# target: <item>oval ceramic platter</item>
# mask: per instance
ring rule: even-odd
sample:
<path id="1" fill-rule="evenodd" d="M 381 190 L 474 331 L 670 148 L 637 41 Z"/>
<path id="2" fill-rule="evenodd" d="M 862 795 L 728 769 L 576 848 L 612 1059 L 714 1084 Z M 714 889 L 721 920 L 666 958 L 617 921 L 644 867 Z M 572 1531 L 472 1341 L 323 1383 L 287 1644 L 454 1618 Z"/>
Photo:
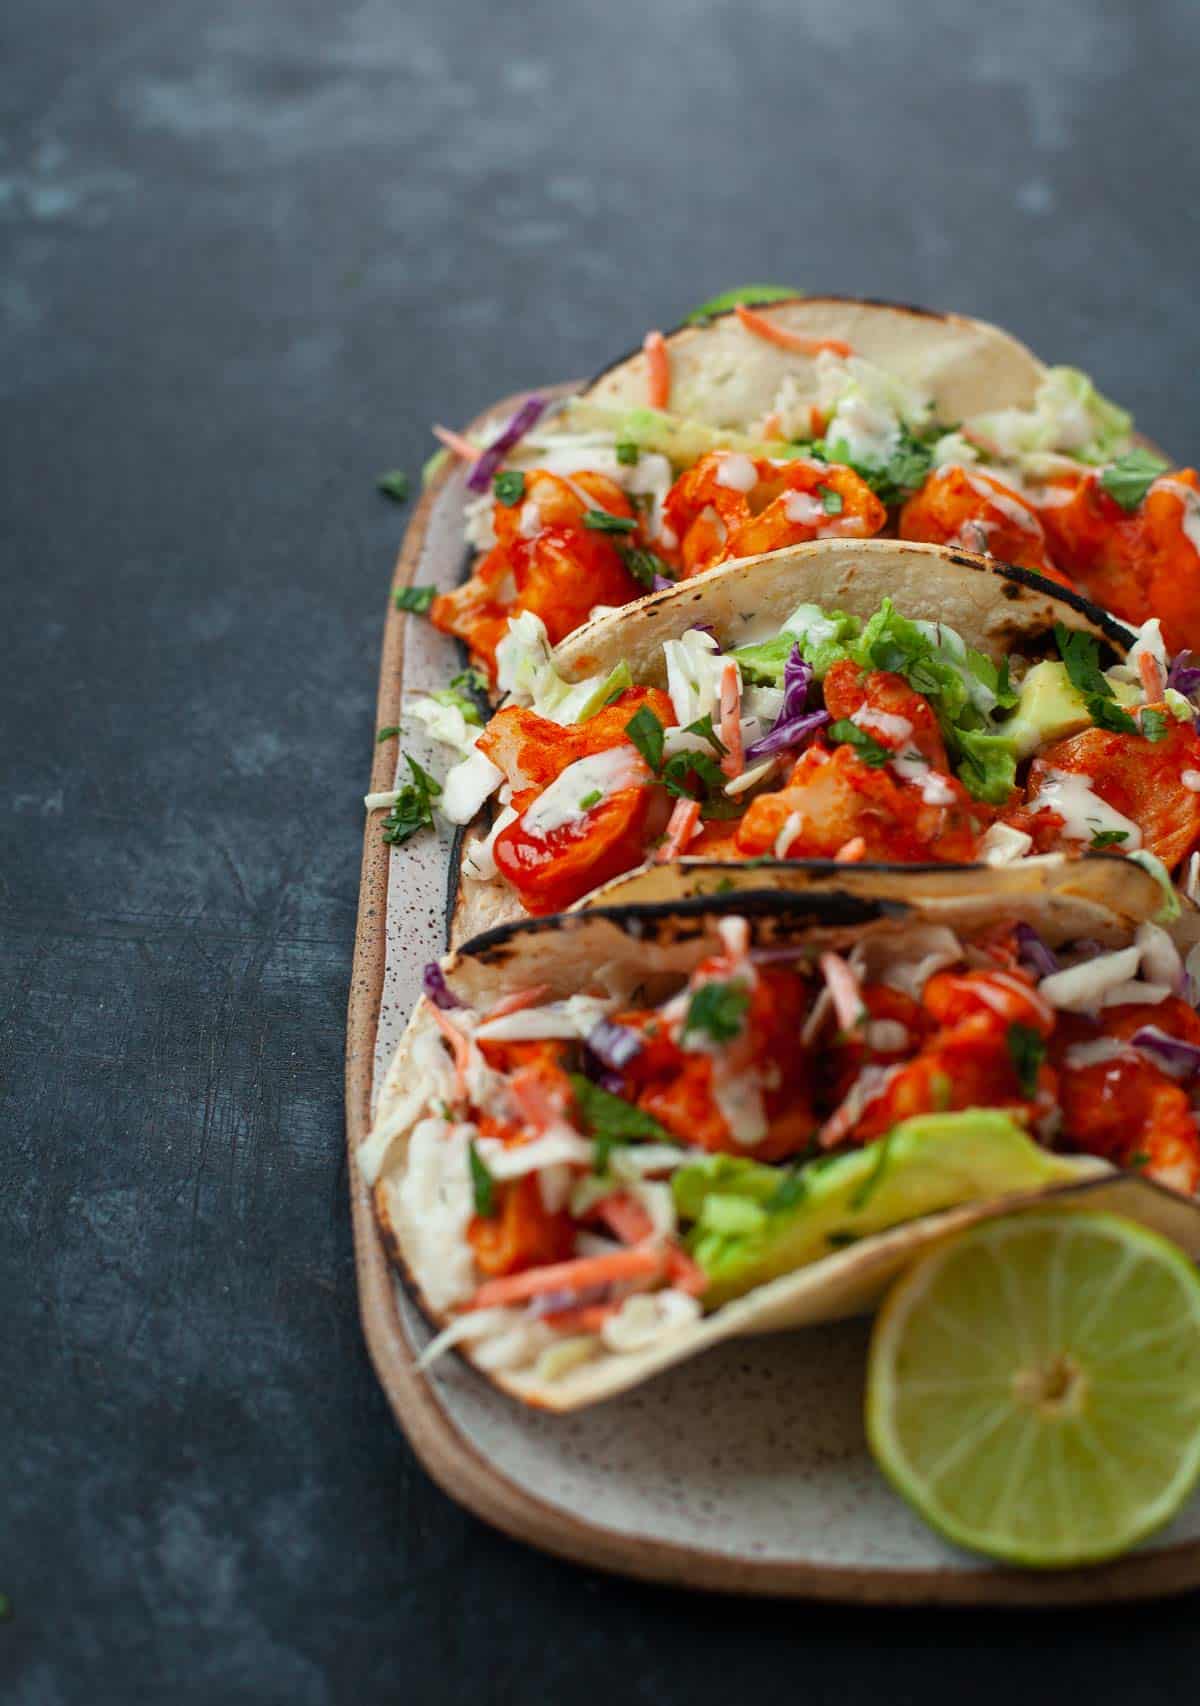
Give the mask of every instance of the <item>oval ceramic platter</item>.
<path id="1" fill-rule="evenodd" d="M 388 851 L 375 813 L 367 822 L 348 1027 L 347 1112 L 351 1188 L 361 1314 L 371 1357 L 396 1417 L 428 1472 L 458 1502 L 511 1535 L 564 1557 L 634 1576 L 706 1589 L 877 1603 L 1081 1603 L 1161 1595 L 1200 1585 L 1200 1497 L 1151 1543 L 1119 1562 L 1089 1571 L 1039 1575 L 994 1567 L 941 1542 L 886 1485 L 868 1454 L 861 1415 L 868 1325 L 861 1321 L 724 1344 L 595 1409 L 559 1416 L 518 1407 L 450 1353 L 425 1374 L 414 1367 L 429 1331 L 389 1268 L 353 1152 L 370 1127 L 373 1085 L 380 1080 L 418 994 L 422 966 L 445 950 L 450 838 L 443 828 Z M 464 573 L 463 473 L 447 469 L 433 482 L 414 513 L 394 582 L 454 586 Z M 439 686 L 461 665 L 456 647 L 425 622 L 390 609 L 385 629 L 377 727 L 401 723 L 406 699 Z M 396 742 L 376 747 L 370 788 L 380 792 L 395 786 Z M 1130 1180 L 1098 1185 L 1108 1206 L 1122 1191 L 1155 1188 Z M 405 745 L 420 759 L 435 759 L 405 729 Z M 518 398 L 489 409 L 486 419 L 510 413 Z"/>

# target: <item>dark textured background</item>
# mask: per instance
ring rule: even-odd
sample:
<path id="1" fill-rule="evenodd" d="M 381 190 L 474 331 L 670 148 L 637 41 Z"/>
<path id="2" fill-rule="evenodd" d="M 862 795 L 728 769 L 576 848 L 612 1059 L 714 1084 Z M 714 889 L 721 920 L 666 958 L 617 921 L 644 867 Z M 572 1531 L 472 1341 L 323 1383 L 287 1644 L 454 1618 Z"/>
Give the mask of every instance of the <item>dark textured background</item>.
<path id="1" fill-rule="evenodd" d="M 0 1630 L 0 1697 L 11 1704 L 484 1702 L 555 1705 L 606 1683 L 632 1704 L 801 1697 L 811 1706 L 969 1698 L 990 1672 L 1015 1698 L 1046 1699 L 1052 1676 L 1076 1694 L 1138 1703 L 1182 1700 L 1200 1662 L 1195 1600 L 1127 1614 L 1037 1618 L 851 1613 L 696 1600 L 610 1581 L 542 1559 L 485 1530 L 431 1488 L 392 1425 L 358 1336 L 342 1154 L 341 1059 L 380 623 L 402 517 L 371 490 L 377 469 L 421 464 L 431 418 L 457 423 L 515 387 L 584 372 L 718 288 L 754 277 L 961 308 L 1001 320 L 1050 357 L 1088 366 L 1158 440 L 1189 453 L 1197 359 L 1196 92 L 1200 11 L 1178 4 L 725 0 L 440 0 L 9 0 L 0 23 L 0 377 L 4 431 L 3 886 L 0 1198 L 0 1586 L 13 1608 Z"/>

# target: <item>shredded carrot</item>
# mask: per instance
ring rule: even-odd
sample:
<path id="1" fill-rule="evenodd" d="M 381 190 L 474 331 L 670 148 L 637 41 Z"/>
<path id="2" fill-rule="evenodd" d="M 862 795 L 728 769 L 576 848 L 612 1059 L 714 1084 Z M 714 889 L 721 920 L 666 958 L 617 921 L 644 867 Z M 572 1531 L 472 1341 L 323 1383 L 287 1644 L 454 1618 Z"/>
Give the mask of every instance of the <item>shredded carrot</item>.
<path id="1" fill-rule="evenodd" d="M 762 435 L 765 440 L 782 439 L 783 435 L 781 419 L 779 413 L 773 411 L 764 418 Z"/>
<path id="2" fill-rule="evenodd" d="M 507 1085 L 508 1093 L 523 1120 L 539 1132 L 544 1131 L 553 1121 L 562 1117 L 565 1111 L 565 1092 L 559 1092 L 554 1085 L 548 1083 L 536 1064 L 530 1064 L 521 1067 L 508 1078 Z"/>
<path id="3" fill-rule="evenodd" d="M 814 439 L 820 437 L 824 429 L 825 423 L 823 413 L 817 404 L 813 403 L 809 405 L 809 414 L 810 430 Z"/>
<path id="4" fill-rule="evenodd" d="M 466 1097 L 466 1070 L 470 1056 L 470 1044 L 468 1038 L 453 1024 L 442 1010 L 430 1002 L 430 1010 L 438 1027 L 451 1050 L 453 1056 L 457 1089 L 460 1096 Z"/>
<path id="5" fill-rule="evenodd" d="M 649 407 L 665 411 L 669 403 L 671 383 L 670 361 L 664 337 L 660 331 L 652 330 L 645 335 L 643 347 L 647 360 L 647 392 Z"/>
<path id="6" fill-rule="evenodd" d="M 432 431 L 434 436 L 457 456 L 471 462 L 478 460 L 480 453 L 479 449 L 463 436 L 439 425 L 434 425 Z"/>
<path id="7" fill-rule="evenodd" d="M 750 333 L 789 351 L 814 356 L 823 351 L 829 351 L 844 358 L 852 354 L 852 347 L 844 340 L 832 338 L 817 338 L 787 331 L 763 315 L 739 303 L 734 310 L 743 327 Z"/>
<path id="8" fill-rule="evenodd" d="M 730 778 L 740 775 L 745 766 L 740 720 L 741 704 L 741 686 L 737 664 L 731 659 L 726 661 L 722 673 L 720 691 L 720 738 L 727 751 L 720 764 L 721 771 Z"/>
<path id="9" fill-rule="evenodd" d="M 611 1302 L 577 1306 L 560 1311 L 547 1313 L 541 1319 L 558 1330 L 571 1330 L 590 1333 L 597 1332 L 605 1320 L 620 1308 L 620 1300 Z"/>
<path id="10" fill-rule="evenodd" d="M 678 798 L 667 825 L 666 836 L 656 855 L 656 862 L 668 862 L 681 854 L 696 832 L 700 818 L 700 803 L 692 799 Z"/>
<path id="11" fill-rule="evenodd" d="M 667 1254 L 667 1276 L 672 1288 L 697 1296 L 702 1295 L 709 1285 L 707 1274 L 683 1249 L 675 1245 L 670 1245 Z"/>
<path id="12" fill-rule="evenodd" d="M 859 983 L 852 969 L 843 957 L 828 950 L 820 955 L 819 966 L 829 991 L 840 1026 L 846 1031 L 851 1031 L 865 1012 Z"/>
<path id="13" fill-rule="evenodd" d="M 550 985 L 535 985 L 503 997 L 483 1016 L 485 1023 L 538 1004 L 550 993 Z"/>
<path id="14" fill-rule="evenodd" d="M 565 1289 L 579 1290 L 595 1285 L 643 1278 L 658 1274 L 664 1265 L 662 1251 L 643 1247 L 622 1250 L 599 1256 L 585 1257 L 539 1267 L 485 1282 L 479 1287 L 468 1306 L 473 1309 L 525 1301 L 544 1292 Z"/>
<path id="15" fill-rule="evenodd" d="M 625 1245 L 637 1245 L 652 1236 L 654 1228 L 649 1213 L 639 1201 L 627 1192 L 619 1192 L 604 1198 L 595 1205 L 594 1212 Z"/>
<path id="16" fill-rule="evenodd" d="M 1156 659 L 1147 651 L 1140 654 L 1138 661 L 1138 672 L 1148 704 L 1162 700 L 1164 690 L 1162 672 Z"/>
<path id="17" fill-rule="evenodd" d="M 855 836 L 844 843 L 835 854 L 835 862 L 852 863 L 862 861 L 866 854 L 866 842 L 862 836 Z"/>

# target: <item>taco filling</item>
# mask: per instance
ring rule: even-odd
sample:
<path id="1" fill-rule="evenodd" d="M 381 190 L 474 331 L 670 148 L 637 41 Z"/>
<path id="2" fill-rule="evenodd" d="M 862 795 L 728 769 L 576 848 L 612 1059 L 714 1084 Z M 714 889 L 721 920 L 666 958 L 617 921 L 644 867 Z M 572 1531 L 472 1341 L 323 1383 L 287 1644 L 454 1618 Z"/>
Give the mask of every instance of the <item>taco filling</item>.
<path id="1" fill-rule="evenodd" d="M 1200 649 L 1200 478 L 1136 444 L 1131 417 L 1100 394 L 1086 375 L 1070 367 L 1042 368 L 1024 406 L 986 407 L 999 365 L 992 349 L 969 391 L 979 405 L 955 420 L 920 376 L 922 329 L 910 332 L 912 358 L 904 375 L 868 358 L 845 338 L 792 334 L 781 327 L 787 306 L 759 311 L 741 307 L 707 327 L 648 342 L 636 382 L 628 363 L 578 397 L 548 406 L 534 398 L 510 421 L 492 423 L 477 444 L 443 434 L 472 466 L 465 535 L 480 557 L 465 585 L 432 601 L 434 625 L 465 641 L 475 665 L 496 682 L 496 648 L 510 617 L 534 611 L 556 644 L 597 610 L 622 605 L 669 580 L 685 579 L 721 563 L 824 538 L 886 535 L 978 551 L 1073 586 L 1134 625 L 1157 615 L 1169 650 Z M 778 370 L 766 388 L 748 381 L 739 407 L 739 364 L 760 381 L 764 347 Z M 708 362 L 694 340 L 720 336 Z M 631 385 L 644 391 L 644 402 L 630 407 Z M 682 339 L 693 339 L 682 376 Z"/>
<path id="2" fill-rule="evenodd" d="M 1105 667 L 1097 639 L 1059 625 L 1044 657 L 1014 654 L 998 666 L 943 623 L 908 620 L 886 599 L 869 619 L 804 603 L 779 627 L 725 652 L 707 628 L 692 628 L 662 645 L 666 689 L 636 685 L 627 663 L 586 681 L 567 684 L 555 668 L 544 626 L 529 612 L 513 623 L 499 650 L 501 678 L 510 700 L 484 727 L 469 730 L 467 756 L 449 772 L 441 805 L 454 822 L 467 822 L 491 795 L 499 807 L 490 834 L 470 845 L 463 866 L 467 880 L 506 882 L 530 914 L 555 912 L 649 859 L 827 859 L 898 863 L 1004 863 L 1033 853 L 1107 851 L 1131 855 L 1169 872 L 1200 862 L 1200 742 L 1193 699 L 1200 672 L 1170 670 L 1156 620 L 1146 623 L 1125 661 Z"/>
<path id="3" fill-rule="evenodd" d="M 581 994 L 549 1000 L 547 985 L 516 988 L 482 1012 L 461 1004 L 437 966 L 431 968 L 404 1079 L 403 1110 L 359 1151 L 378 1209 L 429 1308 L 452 1321 L 440 1344 L 469 1339 L 480 1366 L 562 1372 L 581 1356 L 641 1349 L 735 1298 L 892 1226 L 954 1206 L 1075 1178 L 1086 1155 L 1192 1195 L 1200 1186 L 1200 1023 L 1193 984 L 1168 933 L 1148 922 L 1116 950 L 1085 940 L 1053 950 L 1029 924 L 1000 921 L 966 935 L 929 922 L 863 935 L 843 954 L 800 940 L 754 949 L 745 917 L 721 918 L 716 949 L 654 999 L 616 993 L 612 966 L 580 973 Z M 409 1136 L 401 1158 L 389 1147 L 403 1127 Z"/>

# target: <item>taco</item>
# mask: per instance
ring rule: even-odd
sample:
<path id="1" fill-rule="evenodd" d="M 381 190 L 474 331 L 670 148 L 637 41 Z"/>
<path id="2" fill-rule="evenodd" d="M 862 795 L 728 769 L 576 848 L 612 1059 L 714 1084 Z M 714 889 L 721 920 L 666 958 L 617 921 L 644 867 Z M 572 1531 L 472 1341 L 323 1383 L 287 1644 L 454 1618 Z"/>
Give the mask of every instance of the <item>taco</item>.
<path id="1" fill-rule="evenodd" d="M 527 1402 L 563 1411 L 609 1396 L 722 1338 L 829 1320 L 871 1308 L 891 1278 L 946 1231 L 1028 1201 L 1080 1195 L 1155 1226 L 1200 1252 L 1200 1144 L 1192 1098 L 1200 1073 L 1200 1026 L 1191 979 L 1172 936 L 1149 920 L 1158 892 L 1149 874 L 1114 859 L 1055 860 L 979 876 L 963 870 L 896 879 L 875 894 L 835 872 L 795 893 L 762 890 L 656 906 L 608 907 L 500 928 L 434 966 L 381 1090 L 374 1128 L 357 1152 L 386 1245 L 437 1335 L 426 1358 L 454 1345 L 504 1389 Z"/>
<path id="2" fill-rule="evenodd" d="M 468 755 L 449 772 L 440 805 L 452 821 L 467 823 L 487 799 L 499 808 L 488 830 L 467 835 L 452 937 L 457 941 L 508 918 L 563 910 L 618 876 L 656 862 L 824 859 L 894 863 L 998 863 L 1056 851 L 1114 850 L 1177 871 L 1200 845 L 1200 742 L 1191 701 L 1165 687 L 1166 658 L 1154 623 L 1135 636 L 1065 590 L 985 558 L 886 540 L 820 543 L 732 565 L 589 623 L 551 654 L 543 629 L 531 612 L 514 621 L 500 652 L 506 703 L 485 725 L 471 730 Z"/>
<path id="3" fill-rule="evenodd" d="M 474 664 L 494 684 L 497 646 L 511 617 L 531 610 L 557 645 L 599 607 L 622 606 L 666 580 L 689 578 L 721 563 L 819 539 L 892 535 L 986 553 L 1070 584 L 1135 625 L 1158 615 L 1169 651 L 1200 646 L 1200 479 L 1135 440 L 1129 415 L 1100 395 L 1086 375 L 1070 367 L 1045 368 L 1021 343 L 982 321 L 880 303 L 818 297 L 733 309 L 659 336 L 566 400 L 527 399 L 509 422 L 495 422 L 480 445 L 444 434 L 471 463 L 466 537 L 480 555 L 463 587 L 432 599 L 431 620 L 466 643 Z"/>

